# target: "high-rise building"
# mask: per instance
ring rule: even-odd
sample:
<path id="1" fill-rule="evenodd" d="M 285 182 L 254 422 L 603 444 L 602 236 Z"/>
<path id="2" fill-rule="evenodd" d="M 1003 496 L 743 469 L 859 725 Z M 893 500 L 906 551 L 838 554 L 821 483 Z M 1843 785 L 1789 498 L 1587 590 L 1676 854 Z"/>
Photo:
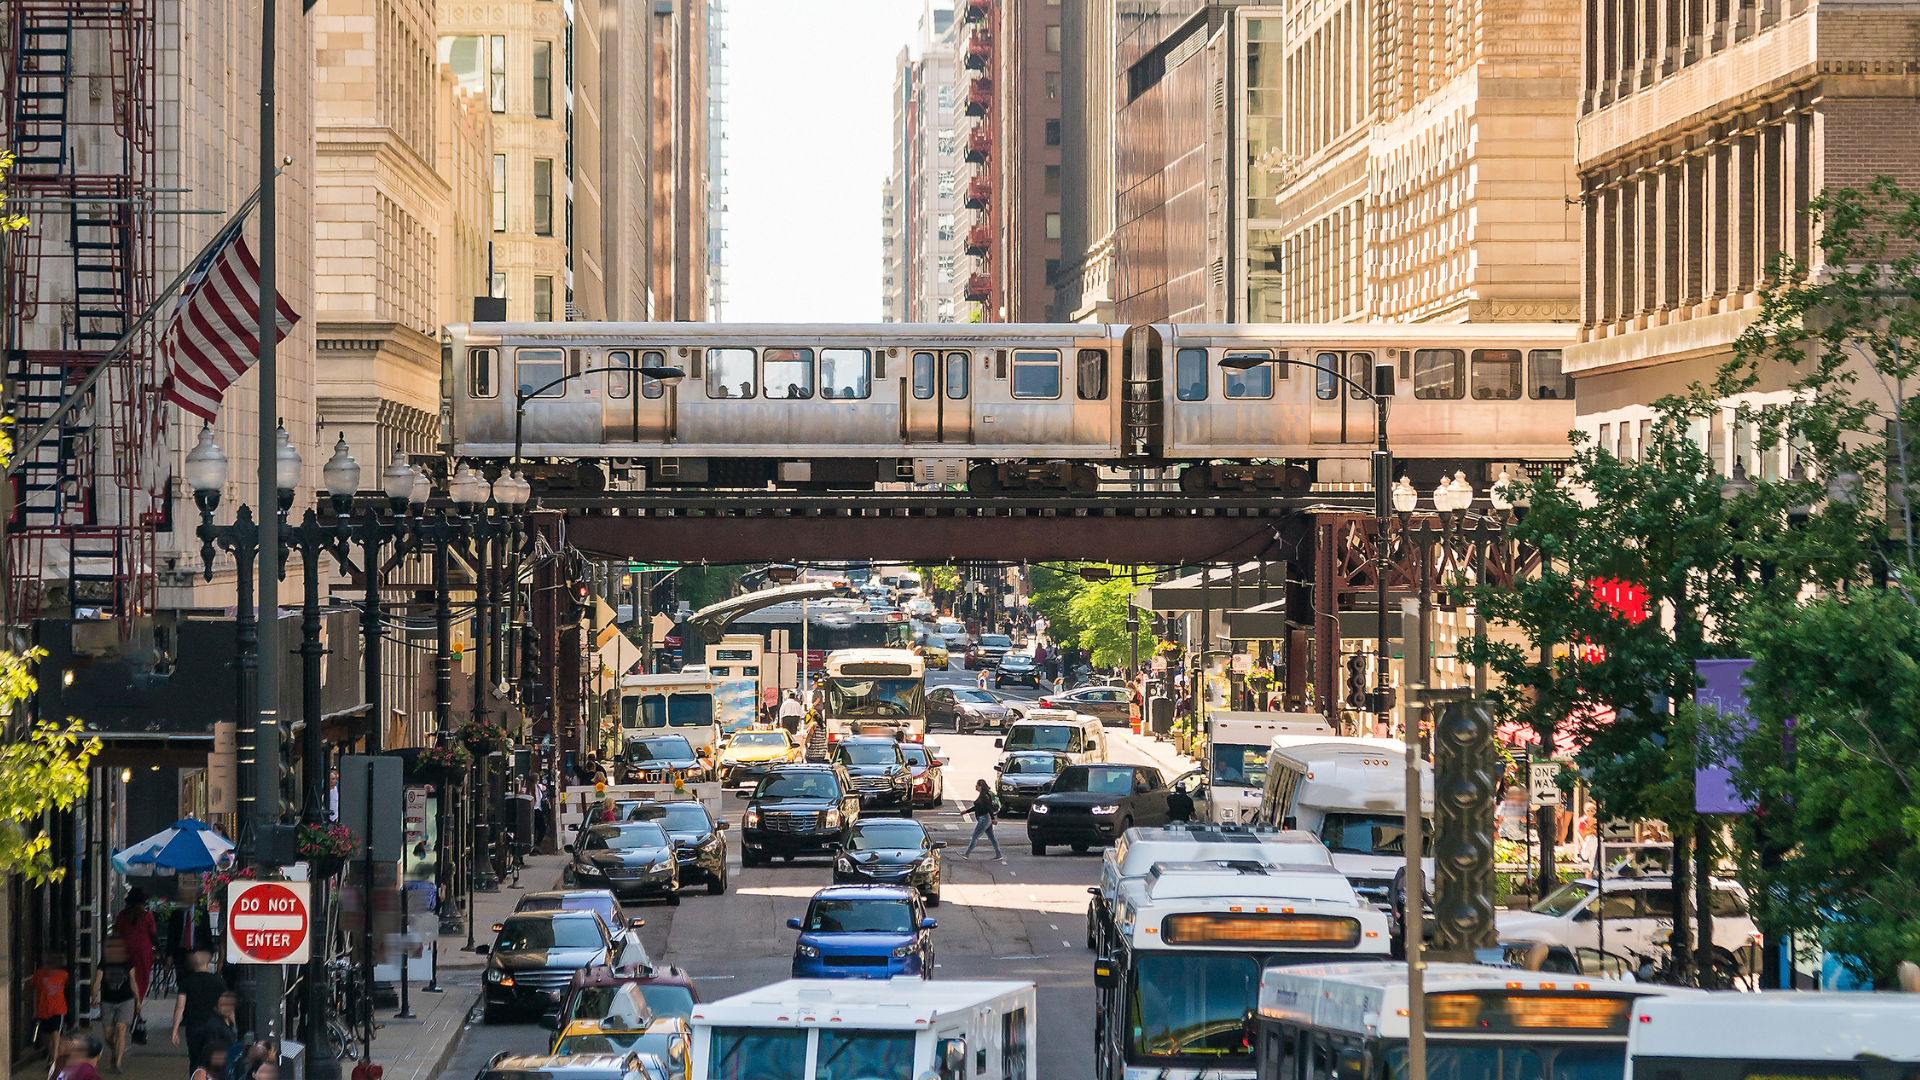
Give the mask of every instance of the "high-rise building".
<path id="1" fill-rule="evenodd" d="M 708 0 L 707 53 L 707 219 L 706 254 L 708 265 L 708 318 L 718 322 L 723 319 L 725 261 L 724 219 L 727 210 L 725 115 L 727 76 L 724 30 L 725 0 Z"/>
<path id="2" fill-rule="evenodd" d="M 883 193 L 883 283 L 883 318 L 887 321 L 954 322 L 961 285 L 959 266 L 960 241 L 957 222 L 959 164 L 954 52 L 955 12 L 942 0 L 929 0 L 923 5 L 916 45 L 902 49 L 896 59 L 893 95 L 892 156 L 887 188 Z"/>
<path id="3" fill-rule="evenodd" d="M 664 321 L 701 321 L 708 318 L 709 259 L 707 254 L 711 120 L 707 103 L 710 24 L 706 0 L 652 0 L 648 10 L 652 136 L 651 168 L 652 184 L 650 253 L 652 258 L 653 319 Z"/>
<path id="4" fill-rule="evenodd" d="M 1115 49 L 1115 5 L 1110 3 L 1062 4 L 1060 194 L 1061 233 L 1060 268 L 1055 275 L 1054 321 L 1111 321 L 1113 314 L 1115 219 L 1115 96 L 1113 80 Z"/>

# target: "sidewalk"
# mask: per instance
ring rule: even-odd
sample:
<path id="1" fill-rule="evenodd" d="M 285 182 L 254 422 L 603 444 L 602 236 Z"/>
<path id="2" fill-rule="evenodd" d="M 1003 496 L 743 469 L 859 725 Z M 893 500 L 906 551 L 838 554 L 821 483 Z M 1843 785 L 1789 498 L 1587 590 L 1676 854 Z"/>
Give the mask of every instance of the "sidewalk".
<path id="1" fill-rule="evenodd" d="M 1136 735 L 1128 731 L 1114 731 L 1110 737 L 1128 746 L 1146 757 L 1162 770 L 1169 783 L 1186 773 L 1202 767 L 1201 763 L 1193 758 L 1176 752 L 1171 743 L 1165 742 L 1148 735 Z"/>
<path id="2" fill-rule="evenodd" d="M 378 1009 L 372 1059 L 385 1070 L 383 1080 L 431 1080 L 453 1051 L 478 999 L 485 958 L 465 950 L 466 935 L 440 936 L 439 993 L 424 992 L 428 971 L 416 970 L 409 986 L 409 1003 L 416 1016 L 408 1020 L 394 1019 L 395 1008 Z M 149 1044 L 128 1048 L 123 1075 L 130 1080 L 182 1080 L 190 1074 L 185 1048 L 171 1044 L 170 1031 L 175 998 L 149 1000 L 142 1011 L 149 1030 Z M 493 924 L 508 915 L 525 892 L 555 887 L 567 856 L 530 856 L 517 889 L 503 882 L 499 892 L 474 897 L 474 943 L 491 942 Z M 32 1062 L 19 1072 L 23 1076 L 38 1076 L 45 1062 Z M 347 1077 L 357 1062 L 352 1057 L 338 1062 L 341 1075 Z M 99 1064 L 104 1075 L 112 1077 L 105 1057 Z"/>

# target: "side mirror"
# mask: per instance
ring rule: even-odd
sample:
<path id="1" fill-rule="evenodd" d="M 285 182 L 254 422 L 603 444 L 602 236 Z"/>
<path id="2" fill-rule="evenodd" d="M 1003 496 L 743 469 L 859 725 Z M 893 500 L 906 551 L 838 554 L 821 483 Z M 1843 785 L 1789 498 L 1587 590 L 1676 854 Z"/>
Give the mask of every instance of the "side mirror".
<path id="1" fill-rule="evenodd" d="M 746 799 L 751 797 L 752 793 L 750 789 L 741 789 L 735 791 L 735 797 L 741 799 Z"/>
<path id="2" fill-rule="evenodd" d="M 1118 965 L 1111 957 L 1103 957 L 1096 960 L 1094 971 L 1095 986 L 1102 989 L 1111 989 L 1118 985 L 1119 977 L 1119 970 Z"/>
<path id="3" fill-rule="evenodd" d="M 1088 887 L 1086 891 L 1091 895 L 1098 896 L 1102 893 L 1100 887 Z"/>
<path id="4" fill-rule="evenodd" d="M 790 929 L 801 930 L 803 925 L 801 919 L 797 918 L 789 918 L 786 924 Z"/>
<path id="5" fill-rule="evenodd" d="M 475 946 L 475 951 L 476 955 L 488 955 L 491 950 L 489 945 L 483 944 Z"/>
<path id="6" fill-rule="evenodd" d="M 645 918 L 633 918 L 629 924 L 631 928 L 638 929 L 645 926 Z"/>
<path id="7" fill-rule="evenodd" d="M 730 827 L 730 823 L 723 820 L 715 823 L 714 828 L 715 832 L 722 831 L 727 831 Z"/>
<path id="8" fill-rule="evenodd" d="M 943 1040 L 939 1043 L 937 1056 L 942 1073 L 957 1076 L 963 1074 L 966 1067 L 967 1045 L 963 1036 Z"/>
<path id="9" fill-rule="evenodd" d="M 495 923 L 492 927 L 496 933 L 503 929 L 503 923 Z"/>
<path id="10" fill-rule="evenodd" d="M 933 841 L 931 847 L 935 849 L 943 849 L 949 846 L 947 841 Z"/>
<path id="11" fill-rule="evenodd" d="M 931 930 L 937 928 L 937 920 L 933 918 L 923 918 L 920 924 L 920 928 L 924 930 Z"/>
<path id="12" fill-rule="evenodd" d="M 994 741 L 994 748 L 1004 748 L 1005 739 L 1001 738 L 996 738 Z"/>

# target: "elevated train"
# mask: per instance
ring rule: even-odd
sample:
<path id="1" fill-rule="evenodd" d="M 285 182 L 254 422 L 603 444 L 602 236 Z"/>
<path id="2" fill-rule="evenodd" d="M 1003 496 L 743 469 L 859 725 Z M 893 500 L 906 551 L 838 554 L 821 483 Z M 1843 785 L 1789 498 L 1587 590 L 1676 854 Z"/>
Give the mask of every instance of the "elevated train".
<path id="1" fill-rule="evenodd" d="M 655 488 L 862 489 L 889 482 L 967 484 L 972 491 L 1097 490 L 1100 468 L 1179 468 L 1182 491 L 1305 491 L 1313 482 L 1364 481 L 1377 427 L 1365 386 L 1391 397 L 1388 433 L 1400 470 L 1422 485 L 1461 469 L 1478 485 L 1503 468 L 1515 474 L 1569 458 L 1575 403 L 1560 357 L 1577 329 L 1570 324 L 1369 324 L 1263 325 L 563 323 L 459 323 L 445 328 L 441 450 L 488 467 L 519 457 L 542 487 L 598 490 L 612 478 Z"/>

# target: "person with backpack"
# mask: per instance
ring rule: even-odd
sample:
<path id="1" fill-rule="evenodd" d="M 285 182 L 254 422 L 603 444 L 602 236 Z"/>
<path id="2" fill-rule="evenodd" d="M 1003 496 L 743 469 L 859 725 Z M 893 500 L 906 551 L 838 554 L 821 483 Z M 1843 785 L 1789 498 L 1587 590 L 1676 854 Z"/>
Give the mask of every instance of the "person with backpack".
<path id="1" fill-rule="evenodd" d="M 970 812 L 974 815 L 976 823 L 967 848 L 960 856 L 969 859 L 974 846 L 984 833 L 994 848 L 996 861 L 1004 858 L 992 828 L 1001 809 L 999 800 L 984 779 L 976 780 L 976 796 L 970 807 Z"/>

